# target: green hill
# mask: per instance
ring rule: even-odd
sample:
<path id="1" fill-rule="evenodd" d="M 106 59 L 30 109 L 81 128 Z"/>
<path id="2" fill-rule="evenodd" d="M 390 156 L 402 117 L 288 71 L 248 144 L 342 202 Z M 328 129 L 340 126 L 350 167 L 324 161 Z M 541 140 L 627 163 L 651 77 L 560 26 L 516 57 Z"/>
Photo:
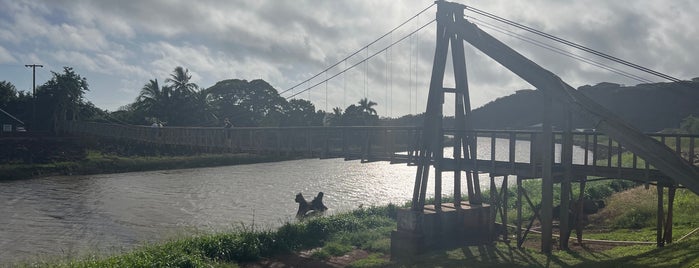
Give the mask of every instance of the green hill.
<path id="1" fill-rule="evenodd" d="M 605 82 L 592 86 L 586 85 L 577 89 L 607 108 L 640 130 L 646 132 L 654 132 L 669 128 L 677 128 L 683 119 L 691 115 L 699 115 L 699 77 L 692 80 L 679 83 L 664 83 L 642 84 L 634 86 L 627 86 Z M 543 104 L 540 90 L 518 90 L 515 94 L 497 99 L 473 111 L 474 127 L 478 129 L 524 129 L 542 122 Z M 559 127 L 564 126 L 565 115 L 562 105 L 554 100 L 554 110 L 553 125 Z M 574 115 L 573 120 L 573 128 L 594 128 L 591 122 Z"/>

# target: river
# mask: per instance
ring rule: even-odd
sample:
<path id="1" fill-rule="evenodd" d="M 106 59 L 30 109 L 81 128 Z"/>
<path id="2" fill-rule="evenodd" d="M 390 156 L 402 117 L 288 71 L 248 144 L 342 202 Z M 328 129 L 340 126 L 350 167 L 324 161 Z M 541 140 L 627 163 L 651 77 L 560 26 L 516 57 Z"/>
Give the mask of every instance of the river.
<path id="1" fill-rule="evenodd" d="M 300 192 L 309 200 L 320 191 L 325 192 L 324 203 L 330 208 L 329 213 L 343 212 L 363 206 L 384 205 L 390 203 L 403 204 L 411 199 L 416 169 L 402 164 L 391 165 L 385 162 L 365 163 L 335 159 L 305 159 L 280 162 L 190 169 L 77 176 L 58 176 L 16 181 L 0 181 L 0 265 L 21 261 L 84 255 L 90 253 L 102 254 L 122 251 L 150 242 L 161 241 L 197 232 L 211 232 L 229 230 L 243 226 L 247 228 L 270 229 L 293 220 L 297 207 L 293 197 Z M 528 161 L 529 141 L 517 141 L 516 161 Z M 490 158 L 489 139 L 479 139 L 479 158 Z M 507 160 L 507 140 L 497 140 L 498 159 Z M 451 173 L 444 173 L 445 195 L 449 195 L 453 179 Z M 574 162 L 581 163 L 585 151 L 577 146 L 574 150 Z M 488 177 L 485 173 L 481 179 L 482 187 L 487 187 Z"/>

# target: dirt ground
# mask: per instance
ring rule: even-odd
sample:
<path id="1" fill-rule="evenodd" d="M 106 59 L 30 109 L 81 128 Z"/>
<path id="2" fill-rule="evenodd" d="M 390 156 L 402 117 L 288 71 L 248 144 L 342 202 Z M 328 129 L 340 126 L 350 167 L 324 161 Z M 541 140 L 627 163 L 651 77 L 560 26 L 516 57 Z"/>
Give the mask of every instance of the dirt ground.
<path id="1" fill-rule="evenodd" d="M 298 267 L 321 268 L 335 268 L 344 267 L 358 260 L 366 258 L 370 253 L 363 250 L 356 249 L 343 256 L 332 257 L 327 260 L 321 260 L 311 257 L 314 250 L 303 251 L 299 253 L 293 253 L 282 255 L 260 260 L 255 262 L 245 263 L 239 265 L 244 268 L 287 268 Z M 602 243 L 586 242 L 582 245 L 572 240 L 569 244 L 570 250 L 578 252 L 601 252 L 620 246 L 612 244 Z M 523 244 L 523 248 L 538 249 L 541 247 L 540 240 L 536 239 L 527 239 Z M 558 241 L 554 241 L 555 243 L 554 249 L 558 249 Z M 511 246 L 516 246 L 515 241 L 510 241 Z M 384 256 L 388 260 L 391 256 Z"/>
<path id="2" fill-rule="evenodd" d="M 366 251 L 356 249 L 345 255 L 341 256 L 332 257 L 327 260 L 319 260 L 311 257 L 313 250 L 303 251 L 299 253 L 282 255 L 249 263 L 243 263 L 239 265 L 244 268 L 290 268 L 294 267 L 323 268 L 334 268 L 345 267 L 354 261 L 366 258 L 370 253 Z"/>

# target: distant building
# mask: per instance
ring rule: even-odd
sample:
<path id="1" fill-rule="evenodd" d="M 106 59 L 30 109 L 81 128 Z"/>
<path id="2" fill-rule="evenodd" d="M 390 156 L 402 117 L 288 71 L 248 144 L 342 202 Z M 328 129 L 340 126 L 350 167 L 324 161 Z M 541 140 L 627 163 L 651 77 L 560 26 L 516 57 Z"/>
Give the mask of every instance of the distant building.
<path id="1" fill-rule="evenodd" d="M 22 132 L 26 131 L 25 127 L 25 123 L 20 120 L 14 116 L 2 109 L 0 109 L 0 136 L 11 135 L 16 132 Z"/>

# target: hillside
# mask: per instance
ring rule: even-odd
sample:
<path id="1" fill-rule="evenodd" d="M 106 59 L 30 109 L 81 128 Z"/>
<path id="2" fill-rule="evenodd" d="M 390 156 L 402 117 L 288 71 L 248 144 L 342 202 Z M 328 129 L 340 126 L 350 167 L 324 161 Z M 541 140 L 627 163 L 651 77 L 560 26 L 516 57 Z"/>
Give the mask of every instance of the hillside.
<path id="1" fill-rule="evenodd" d="M 642 84 L 634 86 L 627 86 L 610 83 L 601 83 L 594 86 L 585 85 L 577 89 L 607 108 L 640 130 L 646 132 L 655 132 L 667 128 L 677 128 L 681 120 L 691 115 L 699 115 L 699 78 L 694 78 L 693 80 L 681 83 L 664 83 Z M 497 99 L 473 111 L 474 127 L 480 129 L 524 129 L 530 126 L 541 123 L 543 110 L 541 92 L 534 90 L 519 90 L 515 94 Z M 554 112 L 553 125 L 559 127 L 564 126 L 565 113 L 563 113 L 561 103 L 554 103 Z M 594 128 L 591 122 L 583 118 L 573 117 L 574 128 Z"/>

